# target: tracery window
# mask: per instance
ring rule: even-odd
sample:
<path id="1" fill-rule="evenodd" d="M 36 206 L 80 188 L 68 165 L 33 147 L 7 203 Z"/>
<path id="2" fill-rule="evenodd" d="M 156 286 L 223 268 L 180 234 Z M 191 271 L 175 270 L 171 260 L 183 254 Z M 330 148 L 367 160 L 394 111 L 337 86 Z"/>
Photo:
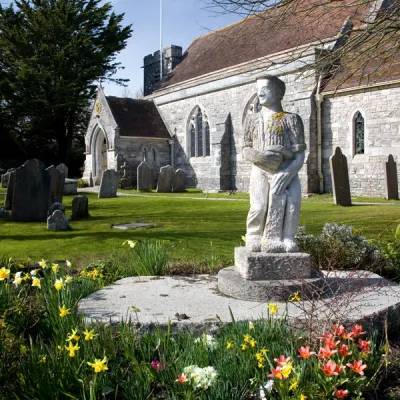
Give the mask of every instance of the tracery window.
<path id="1" fill-rule="evenodd" d="M 191 113 L 190 119 L 188 137 L 188 147 L 189 157 L 199 157 L 210 156 L 211 151 L 210 129 L 207 115 L 199 107 L 195 107 L 197 108 Z"/>
<path id="2" fill-rule="evenodd" d="M 364 154 L 365 147 L 364 143 L 365 131 L 365 124 L 364 119 L 361 113 L 357 112 L 355 116 L 354 123 L 354 132 L 355 154 Z"/>

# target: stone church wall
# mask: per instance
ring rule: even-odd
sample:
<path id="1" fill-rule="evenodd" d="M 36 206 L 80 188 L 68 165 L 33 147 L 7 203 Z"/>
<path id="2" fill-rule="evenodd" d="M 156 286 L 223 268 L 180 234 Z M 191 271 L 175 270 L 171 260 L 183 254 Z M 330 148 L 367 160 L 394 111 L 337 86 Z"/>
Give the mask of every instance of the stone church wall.
<path id="1" fill-rule="evenodd" d="M 366 89 L 344 94 L 338 94 L 334 97 L 325 97 L 322 106 L 322 165 L 324 180 L 324 187 L 326 192 L 332 192 L 332 187 L 329 164 L 329 158 L 333 153 L 338 145 L 347 158 L 350 178 L 350 186 L 352 195 L 369 196 L 385 196 L 385 186 L 384 163 L 390 153 L 394 156 L 395 161 L 400 162 L 400 87 L 380 87 L 373 89 Z M 365 130 L 365 153 L 354 155 L 354 116 L 359 111 L 363 115 Z M 400 165 L 397 169 L 400 173 Z"/>
<path id="2" fill-rule="evenodd" d="M 155 100 L 159 110 L 171 134 L 176 136 L 177 142 L 175 155 L 176 166 L 185 170 L 193 186 L 212 191 L 232 189 L 243 191 L 248 191 L 251 164 L 242 158 L 243 135 L 242 125 L 247 107 L 257 90 L 254 82 L 187 97 L 187 90 L 176 88 L 181 98 L 172 102 Z M 316 84 L 314 74 L 308 77 L 300 76 L 293 73 L 280 77 L 285 81 L 287 88 L 286 95 L 284 99 L 284 110 L 300 114 L 304 122 L 307 148 L 305 164 L 300 173 L 303 192 L 313 192 L 317 190 L 317 178 L 315 130 L 316 126 L 313 100 L 313 90 Z M 211 143 L 211 157 L 192 157 L 188 159 L 187 141 L 189 130 L 189 117 L 197 105 L 206 113 L 210 125 Z"/>

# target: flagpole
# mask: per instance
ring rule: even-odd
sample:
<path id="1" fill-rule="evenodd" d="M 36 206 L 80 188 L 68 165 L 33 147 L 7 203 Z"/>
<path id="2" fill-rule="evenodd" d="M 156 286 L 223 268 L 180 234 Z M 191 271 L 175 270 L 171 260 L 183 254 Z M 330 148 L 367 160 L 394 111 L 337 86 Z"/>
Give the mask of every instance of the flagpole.
<path id="1" fill-rule="evenodd" d="M 163 53 L 162 34 L 162 0 L 160 0 L 160 81 L 162 80 L 163 76 Z"/>

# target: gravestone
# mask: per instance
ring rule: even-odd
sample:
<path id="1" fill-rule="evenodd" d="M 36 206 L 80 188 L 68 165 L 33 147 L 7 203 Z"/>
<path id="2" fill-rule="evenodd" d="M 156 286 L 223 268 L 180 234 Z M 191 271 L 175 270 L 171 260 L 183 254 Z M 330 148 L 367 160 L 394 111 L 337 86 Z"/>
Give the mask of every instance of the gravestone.
<path id="1" fill-rule="evenodd" d="M 80 196 L 75 197 L 72 202 L 72 214 L 71 219 L 75 220 L 78 219 L 85 218 L 89 217 L 88 206 L 88 197 L 83 195 L 78 195 Z"/>
<path id="2" fill-rule="evenodd" d="M 65 231 L 70 229 L 68 218 L 65 215 L 61 210 L 55 210 L 52 215 L 47 218 L 47 228 L 48 230 L 59 231 Z"/>
<path id="3" fill-rule="evenodd" d="M 93 187 L 94 185 L 93 175 L 91 171 L 90 173 L 89 182 L 89 187 Z"/>
<path id="4" fill-rule="evenodd" d="M 394 160 L 393 156 L 390 154 L 386 163 L 385 161 L 385 171 L 386 193 L 386 199 L 391 200 L 399 200 L 398 191 L 398 181 L 397 168 L 397 164 Z"/>
<path id="5" fill-rule="evenodd" d="M 351 206 L 351 198 L 349 178 L 347 160 L 346 156 L 344 155 L 339 147 L 336 147 L 335 153 L 330 158 L 330 164 L 334 202 L 336 205 L 347 206 Z"/>
<path id="6" fill-rule="evenodd" d="M 132 180 L 128 173 L 129 168 L 126 163 L 125 161 L 124 163 L 121 167 L 121 171 L 123 171 L 123 175 L 121 178 L 121 188 L 128 190 L 132 189 L 133 188 L 132 184 Z"/>
<path id="7" fill-rule="evenodd" d="M 153 182 L 153 177 L 152 170 L 149 164 L 145 161 L 144 161 L 139 164 L 139 165 L 137 169 L 137 190 L 147 192 L 152 190 Z"/>
<path id="8" fill-rule="evenodd" d="M 98 194 L 98 198 L 112 198 L 117 196 L 117 191 L 118 187 L 119 179 L 120 178 L 118 172 L 113 169 L 106 169 L 103 173 L 100 186 L 99 192 Z"/>
<path id="9" fill-rule="evenodd" d="M 161 167 L 160 171 L 159 180 L 158 178 L 157 192 L 162 193 L 170 193 L 172 190 L 172 182 L 174 174 L 174 168 L 168 165 L 167 166 Z"/>
<path id="10" fill-rule="evenodd" d="M 179 169 L 175 171 L 173 178 L 172 191 L 175 192 L 184 192 L 185 190 L 186 173 L 181 169 Z"/>
<path id="11" fill-rule="evenodd" d="M 63 172 L 64 174 L 65 179 L 68 178 L 68 167 L 63 163 L 60 164 L 56 167 L 59 172 Z"/>
<path id="12" fill-rule="evenodd" d="M 0 219 L 4 219 L 6 220 L 10 219 L 10 213 L 9 211 L 5 209 L 0 207 Z"/>
<path id="13" fill-rule="evenodd" d="M 64 172 L 60 172 L 60 170 L 56 168 L 52 165 L 46 169 L 50 177 L 50 187 L 49 200 L 49 204 L 57 203 L 62 203 L 64 188 L 65 179 Z"/>
<path id="14" fill-rule="evenodd" d="M 73 195 L 77 194 L 77 180 L 73 179 L 66 178 L 65 180 L 64 187 L 64 195 Z"/>
<path id="15" fill-rule="evenodd" d="M 15 171 L 13 171 L 8 173 L 8 183 L 7 190 L 5 198 L 5 202 L 4 205 L 5 209 L 10 210 L 12 209 L 12 202 L 15 184 Z"/>
<path id="16" fill-rule="evenodd" d="M 10 174 L 16 170 L 15 168 L 8 169 L 6 173 L 2 175 L 2 179 L 1 181 L 3 189 L 8 187 L 9 177 L 10 179 Z"/>
<path id="17" fill-rule="evenodd" d="M 50 187 L 50 177 L 45 168 L 44 164 L 36 159 L 26 161 L 15 173 L 15 183 L 12 202 L 12 221 L 25 222 L 46 221 L 47 217 L 48 203 Z"/>

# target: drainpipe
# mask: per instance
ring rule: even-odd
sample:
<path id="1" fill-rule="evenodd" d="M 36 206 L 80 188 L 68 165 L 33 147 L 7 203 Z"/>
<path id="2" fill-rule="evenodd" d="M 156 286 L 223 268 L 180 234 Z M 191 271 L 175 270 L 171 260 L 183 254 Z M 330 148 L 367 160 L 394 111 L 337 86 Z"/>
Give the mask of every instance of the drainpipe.
<path id="1" fill-rule="evenodd" d="M 322 77 L 322 75 L 320 75 L 315 96 L 316 105 L 317 111 L 317 170 L 319 181 L 319 192 L 322 193 L 324 192 L 324 180 L 322 170 L 322 104 L 324 97 L 324 95 L 320 93 Z"/>
<path id="2" fill-rule="evenodd" d="M 170 146 L 170 164 L 174 169 L 175 167 L 175 141 L 176 140 L 172 139 L 168 141 Z"/>

